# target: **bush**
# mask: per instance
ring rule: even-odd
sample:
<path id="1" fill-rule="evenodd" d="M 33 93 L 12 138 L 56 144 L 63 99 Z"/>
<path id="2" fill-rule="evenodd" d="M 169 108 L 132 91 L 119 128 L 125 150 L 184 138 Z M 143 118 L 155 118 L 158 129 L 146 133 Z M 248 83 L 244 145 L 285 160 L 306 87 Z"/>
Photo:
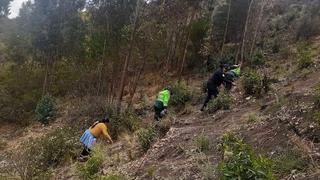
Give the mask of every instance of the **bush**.
<path id="1" fill-rule="evenodd" d="M 299 153 L 292 150 L 290 150 L 290 151 L 282 153 L 278 156 L 274 158 L 274 164 L 273 168 L 276 173 L 285 175 L 290 174 L 292 170 L 299 170 L 299 171 L 303 170 L 307 168 L 309 163 L 307 159 L 302 157 Z"/>
<path id="2" fill-rule="evenodd" d="M 245 76 L 242 82 L 242 85 L 247 95 L 252 95 L 258 97 L 260 97 L 264 91 L 265 94 L 266 93 L 270 90 L 270 86 L 271 80 L 265 76 L 261 75 L 259 72 L 252 70 L 245 75 Z"/>
<path id="3" fill-rule="evenodd" d="M 102 147 L 98 145 L 99 146 L 95 146 L 92 155 L 85 164 L 78 167 L 79 172 L 81 177 L 84 179 L 95 179 L 98 177 L 97 173 L 99 173 L 102 168 L 104 160 L 104 155 Z"/>
<path id="4" fill-rule="evenodd" d="M 49 170 L 57 166 L 66 162 L 67 160 L 76 158 L 79 153 L 78 150 L 80 149 L 79 136 L 74 133 L 72 129 L 66 128 L 58 129 L 48 134 L 43 137 L 27 141 L 26 143 L 22 145 L 21 151 L 16 154 L 14 154 L 9 158 L 12 163 L 10 163 L 11 171 L 18 174 L 21 179 L 49 179 L 44 177 L 50 176 Z"/>
<path id="5" fill-rule="evenodd" d="M 127 110 L 118 115 L 115 112 L 111 114 L 110 125 L 110 132 L 112 137 L 116 139 L 121 133 L 126 132 L 133 132 L 139 129 L 141 122 L 142 122 L 138 115 L 132 110 L 130 109 Z"/>
<path id="6" fill-rule="evenodd" d="M 191 100 L 192 96 L 190 89 L 187 85 L 185 81 L 181 81 L 183 82 L 177 82 L 173 83 L 172 88 L 172 92 L 173 94 L 170 103 L 171 104 L 174 106 L 185 105 L 185 103 Z"/>
<path id="7" fill-rule="evenodd" d="M 36 106 L 36 111 L 35 109 L 37 119 L 42 123 L 44 124 L 48 124 L 51 119 L 53 119 L 53 118 L 56 113 L 56 105 L 55 101 L 53 97 L 49 95 L 45 95 L 47 96 L 43 96 Z"/>
<path id="8" fill-rule="evenodd" d="M 299 45 L 297 49 L 297 56 L 298 64 L 298 68 L 301 69 L 307 68 L 311 66 L 313 62 L 312 59 L 312 53 L 311 49 L 308 44 L 304 43 L 303 43 Z"/>
<path id="9" fill-rule="evenodd" d="M 228 179 L 275 179 L 272 172 L 272 162 L 268 159 L 256 154 L 249 145 L 245 144 L 241 139 L 230 133 L 223 135 L 222 142 L 220 149 L 224 155 L 224 159 L 220 162 L 219 166 L 219 170 L 221 174 L 221 180 Z"/>
<path id="10" fill-rule="evenodd" d="M 250 60 L 250 65 L 253 66 L 261 66 L 265 64 L 265 62 L 263 54 L 260 52 L 256 52 Z"/>
<path id="11" fill-rule="evenodd" d="M 197 149 L 201 152 L 208 153 L 211 149 L 211 145 L 210 141 L 208 137 L 203 135 L 202 133 L 200 136 L 196 138 L 196 143 Z"/>
<path id="12" fill-rule="evenodd" d="M 138 140 L 140 145 L 140 146 L 145 153 L 150 147 L 154 140 L 156 136 L 156 133 L 154 129 L 153 128 L 150 128 L 146 129 L 141 129 L 137 131 Z"/>
<path id="13" fill-rule="evenodd" d="M 212 100 L 208 103 L 208 111 L 209 113 L 213 113 L 219 110 L 226 110 L 230 109 L 231 103 L 232 103 L 232 99 L 230 95 L 226 93 L 223 92 L 219 94 L 218 97 Z"/>
<path id="14" fill-rule="evenodd" d="M 13 66 L 5 65 L 1 67 L 0 74 L 0 121 L 4 121 L 12 123 L 17 123 L 21 125 L 28 125 L 34 118 L 34 111 L 36 107 L 38 101 L 41 97 L 41 89 L 43 78 L 43 74 L 39 67 L 37 68 L 30 65 Z"/>

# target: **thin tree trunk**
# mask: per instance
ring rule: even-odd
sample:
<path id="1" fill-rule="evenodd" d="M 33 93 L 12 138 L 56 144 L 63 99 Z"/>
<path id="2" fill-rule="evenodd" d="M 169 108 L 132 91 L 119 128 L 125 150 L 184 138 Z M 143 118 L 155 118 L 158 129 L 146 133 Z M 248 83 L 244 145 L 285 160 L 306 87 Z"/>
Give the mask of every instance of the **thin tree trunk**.
<path id="1" fill-rule="evenodd" d="M 46 95 L 47 91 L 48 78 L 49 74 L 49 61 L 47 58 L 46 62 L 45 75 L 43 83 L 42 94 L 42 96 Z"/>
<path id="2" fill-rule="evenodd" d="M 262 0 L 262 2 L 261 9 L 260 9 L 258 21 L 257 26 L 255 30 L 254 36 L 253 39 L 250 50 L 250 57 L 252 57 L 254 50 L 256 40 L 258 32 L 259 32 L 263 15 L 264 11 L 264 8 L 265 6 L 268 2 L 268 0 Z"/>
<path id="3" fill-rule="evenodd" d="M 122 101 L 125 84 L 125 81 L 127 73 L 129 63 L 131 59 L 133 47 L 135 35 L 137 30 L 138 25 L 139 9 L 140 4 L 140 0 L 138 0 L 137 3 L 135 14 L 134 24 L 134 28 L 131 34 L 130 39 L 130 43 L 128 51 L 128 55 L 126 57 L 125 62 L 123 68 L 120 85 L 120 89 L 119 94 L 117 100 L 117 112 L 119 113 L 121 109 L 121 103 Z"/>
<path id="4" fill-rule="evenodd" d="M 222 56 L 224 51 L 224 47 L 227 35 L 229 23 L 230 18 L 230 14 L 232 2 L 232 0 L 229 0 L 229 4 L 227 16 L 227 22 L 226 22 L 224 34 L 223 41 L 221 49 L 221 53 L 220 56 Z"/>
<path id="5" fill-rule="evenodd" d="M 132 105 L 133 99 L 136 92 L 136 91 L 138 84 L 139 81 L 143 71 L 145 67 L 146 62 L 146 58 L 144 55 L 144 58 L 143 63 L 141 67 L 138 71 L 137 75 L 133 83 L 132 91 L 130 95 L 130 99 L 128 103 L 128 107 L 127 108 L 131 107 Z"/>
<path id="6" fill-rule="evenodd" d="M 191 32 L 191 28 L 189 27 L 188 29 L 186 41 L 183 53 L 182 63 L 181 64 L 179 73 L 178 77 L 178 81 L 180 82 L 182 77 L 183 69 L 184 71 L 184 66 L 185 62 L 188 49 L 188 44 Z M 193 10 L 189 24 L 186 25 L 189 26 L 190 26 L 194 18 L 195 14 L 195 10 Z"/>
<path id="7" fill-rule="evenodd" d="M 251 0 L 249 6 L 247 14 L 245 26 L 244 30 L 242 43 L 241 50 L 241 62 L 245 61 L 244 60 L 245 42 L 246 40 L 246 35 L 248 27 L 248 23 L 249 19 L 252 6 L 252 5 L 254 1 L 255 0 Z"/>

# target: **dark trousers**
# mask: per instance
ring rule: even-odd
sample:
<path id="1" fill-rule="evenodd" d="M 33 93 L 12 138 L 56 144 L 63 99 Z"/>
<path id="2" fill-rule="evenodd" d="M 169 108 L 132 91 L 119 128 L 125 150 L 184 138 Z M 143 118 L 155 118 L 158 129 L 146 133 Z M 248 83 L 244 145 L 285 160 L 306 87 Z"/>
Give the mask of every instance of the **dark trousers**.
<path id="1" fill-rule="evenodd" d="M 160 120 L 162 117 L 161 113 L 164 109 L 163 102 L 159 101 L 156 101 L 154 106 L 154 110 L 155 112 L 154 117 L 156 121 L 160 121 Z"/>
<path id="2" fill-rule="evenodd" d="M 203 105 L 202 109 L 204 109 L 207 105 L 208 103 L 212 98 L 213 95 L 215 98 L 218 96 L 219 92 L 218 88 L 215 84 L 208 82 L 207 85 L 207 96 Z"/>
<path id="3" fill-rule="evenodd" d="M 81 151 L 80 157 L 86 157 L 90 156 L 91 152 L 91 150 L 89 148 L 85 147 L 84 148 L 82 152 Z"/>

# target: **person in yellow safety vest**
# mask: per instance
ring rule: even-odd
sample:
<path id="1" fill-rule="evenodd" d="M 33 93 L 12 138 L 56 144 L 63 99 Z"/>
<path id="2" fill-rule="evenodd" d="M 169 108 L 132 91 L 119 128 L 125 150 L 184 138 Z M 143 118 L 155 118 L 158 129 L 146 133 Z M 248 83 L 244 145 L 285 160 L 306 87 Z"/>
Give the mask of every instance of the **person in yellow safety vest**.
<path id="1" fill-rule="evenodd" d="M 91 151 L 93 147 L 96 142 L 97 138 L 105 138 L 109 143 L 113 143 L 113 141 L 111 137 L 108 132 L 107 126 L 109 122 L 109 118 L 107 116 L 100 121 L 95 122 L 90 128 L 86 130 L 82 136 L 81 135 L 80 141 L 84 146 L 84 148 L 80 155 L 80 160 L 85 161 L 90 155 Z"/>
<path id="2" fill-rule="evenodd" d="M 164 117 L 167 113 L 167 109 L 171 94 L 172 94 L 171 89 L 172 88 L 168 87 L 159 92 L 158 97 L 157 95 L 157 100 L 155 101 L 154 108 L 155 113 L 154 117 L 156 121 L 160 121 L 160 119 Z"/>

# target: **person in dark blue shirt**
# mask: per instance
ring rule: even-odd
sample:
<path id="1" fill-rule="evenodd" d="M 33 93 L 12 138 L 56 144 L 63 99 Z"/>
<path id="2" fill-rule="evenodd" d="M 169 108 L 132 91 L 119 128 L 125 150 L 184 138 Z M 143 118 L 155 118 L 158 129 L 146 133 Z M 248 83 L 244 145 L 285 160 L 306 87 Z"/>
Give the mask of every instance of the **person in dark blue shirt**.
<path id="1" fill-rule="evenodd" d="M 227 65 L 223 64 L 221 64 L 219 69 L 216 71 L 215 72 L 209 80 L 208 79 L 207 86 L 207 96 L 203 105 L 201 109 L 201 111 L 203 111 L 207 105 L 207 104 L 212 98 L 212 96 L 217 97 L 219 93 L 219 89 L 218 89 L 221 85 L 222 84 L 226 82 L 225 77 L 225 72 Z"/>

